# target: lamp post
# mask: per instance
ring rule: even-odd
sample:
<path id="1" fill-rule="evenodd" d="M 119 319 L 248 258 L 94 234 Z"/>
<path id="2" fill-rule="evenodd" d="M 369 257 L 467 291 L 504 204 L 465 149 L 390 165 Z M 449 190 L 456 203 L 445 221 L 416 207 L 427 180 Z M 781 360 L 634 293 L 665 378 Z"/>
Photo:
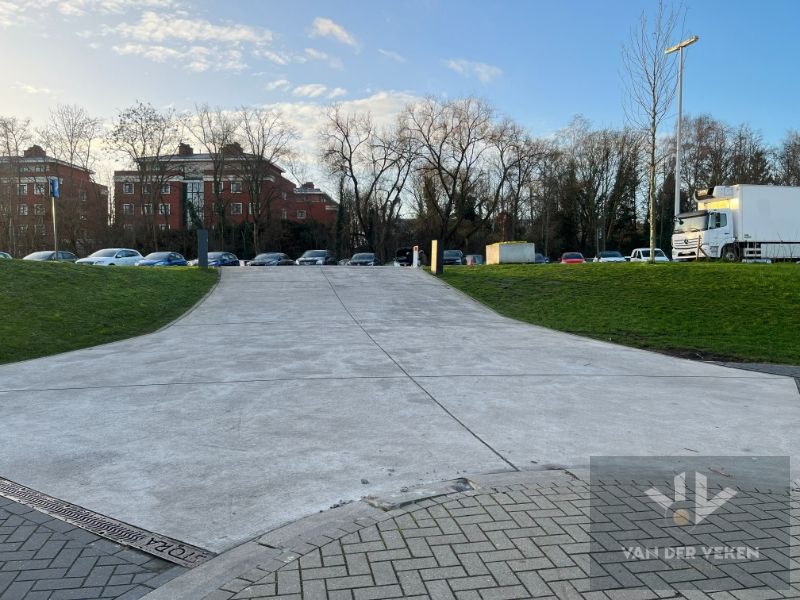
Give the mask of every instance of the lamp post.
<path id="1" fill-rule="evenodd" d="M 699 36 L 695 35 L 666 50 L 664 54 L 670 54 L 679 51 L 678 87 L 678 113 L 676 131 L 676 151 L 675 174 L 675 187 L 674 210 L 675 215 L 679 214 L 680 210 L 680 194 L 681 180 L 680 171 L 681 149 L 681 132 L 682 110 L 682 85 L 684 60 L 683 49 L 699 40 Z"/>

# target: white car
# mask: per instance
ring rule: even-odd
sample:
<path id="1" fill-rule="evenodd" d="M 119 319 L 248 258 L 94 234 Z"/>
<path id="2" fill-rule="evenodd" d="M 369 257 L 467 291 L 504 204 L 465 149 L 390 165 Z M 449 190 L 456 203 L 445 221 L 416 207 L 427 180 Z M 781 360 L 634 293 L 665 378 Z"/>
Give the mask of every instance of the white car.
<path id="1" fill-rule="evenodd" d="M 650 248 L 637 248 L 632 251 L 630 258 L 630 262 L 649 262 L 650 258 Z M 664 252 L 659 248 L 655 248 L 655 262 L 670 262 L 670 260 Z"/>
<path id="2" fill-rule="evenodd" d="M 598 255 L 593 260 L 593 262 L 627 262 L 626 258 L 618 251 L 605 250 L 607 251 L 600 251 Z"/>
<path id="3" fill-rule="evenodd" d="M 77 260 L 75 264 L 83 264 L 105 266 L 133 266 L 139 261 L 143 260 L 143 256 L 138 251 L 124 248 L 109 248 L 96 251 L 88 257 Z"/>

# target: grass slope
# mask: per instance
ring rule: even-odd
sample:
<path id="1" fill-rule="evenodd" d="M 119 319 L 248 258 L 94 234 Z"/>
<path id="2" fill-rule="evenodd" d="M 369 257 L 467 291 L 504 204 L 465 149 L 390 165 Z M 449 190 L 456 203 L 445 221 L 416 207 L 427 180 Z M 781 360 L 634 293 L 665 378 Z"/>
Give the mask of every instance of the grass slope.
<path id="1" fill-rule="evenodd" d="M 190 268 L 95 267 L 79 265 L 0 260 L 0 364 L 58 353 L 109 342 L 154 331 L 178 317 L 197 302 L 217 280 L 217 272 Z"/>
<path id="2" fill-rule="evenodd" d="M 622 344 L 697 358 L 800 364 L 800 265 L 730 264 L 726 263 L 606 264 L 576 265 L 510 265 L 445 268 L 444 280 L 506 316 L 555 329 Z"/>

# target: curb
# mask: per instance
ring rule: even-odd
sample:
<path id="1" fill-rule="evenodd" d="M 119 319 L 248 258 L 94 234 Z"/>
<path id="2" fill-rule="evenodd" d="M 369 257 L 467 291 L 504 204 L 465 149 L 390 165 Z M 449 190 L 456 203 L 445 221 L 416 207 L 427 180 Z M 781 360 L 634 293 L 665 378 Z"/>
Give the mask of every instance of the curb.
<path id="1" fill-rule="evenodd" d="M 358 501 L 317 513 L 279 527 L 231 549 L 173 579 L 156 590 L 145 595 L 141 600 L 188 600 L 213 599 L 215 592 L 227 584 L 242 588 L 327 543 L 363 528 L 408 512 L 430 500 L 444 495 L 488 489 L 501 486 L 531 484 L 550 485 L 588 479 L 588 468 L 545 468 L 537 470 L 477 474 L 429 485 L 414 486 L 403 492 L 382 497 L 369 496 Z"/>

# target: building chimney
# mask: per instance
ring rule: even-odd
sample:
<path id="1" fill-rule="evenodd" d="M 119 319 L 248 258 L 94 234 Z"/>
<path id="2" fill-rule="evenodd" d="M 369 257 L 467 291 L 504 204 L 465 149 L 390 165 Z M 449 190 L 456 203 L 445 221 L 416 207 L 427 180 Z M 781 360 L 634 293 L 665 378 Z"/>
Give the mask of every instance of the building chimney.
<path id="1" fill-rule="evenodd" d="M 24 151 L 24 157 L 26 158 L 37 157 L 42 158 L 46 157 L 46 152 L 40 145 L 34 145 Z"/>
<path id="2" fill-rule="evenodd" d="M 184 143 L 180 143 L 178 149 L 178 156 L 193 156 L 193 151 L 192 147 Z"/>
<path id="3" fill-rule="evenodd" d="M 308 189 L 312 190 L 315 189 L 314 184 L 313 182 L 305 182 L 307 183 L 303 183 L 301 187 L 303 189 Z"/>
<path id="4" fill-rule="evenodd" d="M 238 142 L 234 142 L 225 145 L 222 149 L 223 155 L 229 155 L 234 156 L 243 154 L 243 150 L 241 146 Z"/>

